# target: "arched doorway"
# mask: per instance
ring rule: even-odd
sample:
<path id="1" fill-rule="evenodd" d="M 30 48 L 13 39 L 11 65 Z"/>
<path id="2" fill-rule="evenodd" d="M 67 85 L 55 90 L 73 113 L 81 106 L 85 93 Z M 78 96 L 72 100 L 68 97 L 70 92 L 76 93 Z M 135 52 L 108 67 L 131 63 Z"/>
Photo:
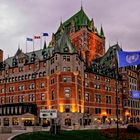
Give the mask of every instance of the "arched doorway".
<path id="1" fill-rule="evenodd" d="M 71 119 L 70 118 L 66 118 L 65 121 L 65 125 L 70 126 L 71 126 Z"/>

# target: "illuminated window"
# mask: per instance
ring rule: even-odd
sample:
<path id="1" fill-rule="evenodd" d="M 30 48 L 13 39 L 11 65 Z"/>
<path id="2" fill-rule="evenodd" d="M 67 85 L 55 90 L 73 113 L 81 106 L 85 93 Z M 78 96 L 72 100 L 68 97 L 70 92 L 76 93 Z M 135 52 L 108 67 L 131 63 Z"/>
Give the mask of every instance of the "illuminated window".
<path id="1" fill-rule="evenodd" d="M 64 89 L 64 93 L 66 98 L 69 98 L 70 96 L 70 89 L 68 88 L 66 89 Z"/>
<path id="2" fill-rule="evenodd" d="M 13 117 L 12 120 L 12 125 L 19 125 L 19 119 L 17 117 Z"/>

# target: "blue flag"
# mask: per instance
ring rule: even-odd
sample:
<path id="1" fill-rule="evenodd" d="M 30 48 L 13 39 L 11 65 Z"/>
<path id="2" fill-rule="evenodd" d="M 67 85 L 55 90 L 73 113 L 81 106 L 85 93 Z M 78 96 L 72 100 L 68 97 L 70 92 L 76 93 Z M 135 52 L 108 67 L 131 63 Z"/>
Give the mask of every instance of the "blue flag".
<path id="1" fill-rule="evenodd" d="M 33 41 L 33 39 L 31 38 L 26 38 L 27 41 Z"/>
<path id="2" fill-rule="evenodd" d="M 140 91 L 131 91 L 131 98 L 138 99 L 140 99 Z"/>
<path id="3" fill-rule="evenodd" d="M 43 33 L 43 36 L 48 36 L 48 33 Z"/>
<path id="4" fill-rule="evenodd" d="M 139 65 L 140 63 L 140 51 L 134 52 L 128 52 L 122 51 L 118 51 L 118 67 L 123 67 L 132 66 Z"/>

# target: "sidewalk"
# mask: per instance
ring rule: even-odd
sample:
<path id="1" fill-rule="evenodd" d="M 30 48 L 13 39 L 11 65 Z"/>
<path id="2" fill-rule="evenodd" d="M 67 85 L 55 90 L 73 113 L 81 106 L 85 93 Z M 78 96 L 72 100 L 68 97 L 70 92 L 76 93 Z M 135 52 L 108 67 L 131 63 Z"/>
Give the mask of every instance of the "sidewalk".
<path id="1" fill-rule="evenodd" d="M 22 134 L 22 132 L 14 132 L 10 133 L 0 133 L 0 140 L 6 140 L 11 137 L 15 135 Z"/>

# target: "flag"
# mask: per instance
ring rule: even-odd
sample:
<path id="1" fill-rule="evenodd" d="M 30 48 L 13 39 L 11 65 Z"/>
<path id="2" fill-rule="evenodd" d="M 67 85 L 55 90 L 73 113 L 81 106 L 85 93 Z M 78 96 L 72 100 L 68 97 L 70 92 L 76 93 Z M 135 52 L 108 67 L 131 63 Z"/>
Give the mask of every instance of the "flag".
<path id="1" fill-rule="evenodd" d="M 140 63 L 140 51 L 133 52 L 119 51 L 118 52 L 118 67 L 123 67 L 132 66 L 139 65 Z"/>
<path id="2" fill-rule="evenodd" d="M 43 36 L 48 36 L 48 33 L 43 33 Z"/>
<path id="3" fill-rule="evenodd" d="M 140 91 L 131 91 L 131 98 L 138 99 L 140 99 Z"/>
<path id="4" fill-rule="evenodd" d="M 40 39 L 42 37 L 38 36 L 34 36 L 34 39 Z"/>
<path id="5" fill-rule="evenodd" d="M 31 38 L 26 38 L 27 41 L 33 41 L 33 39 Z"/>

